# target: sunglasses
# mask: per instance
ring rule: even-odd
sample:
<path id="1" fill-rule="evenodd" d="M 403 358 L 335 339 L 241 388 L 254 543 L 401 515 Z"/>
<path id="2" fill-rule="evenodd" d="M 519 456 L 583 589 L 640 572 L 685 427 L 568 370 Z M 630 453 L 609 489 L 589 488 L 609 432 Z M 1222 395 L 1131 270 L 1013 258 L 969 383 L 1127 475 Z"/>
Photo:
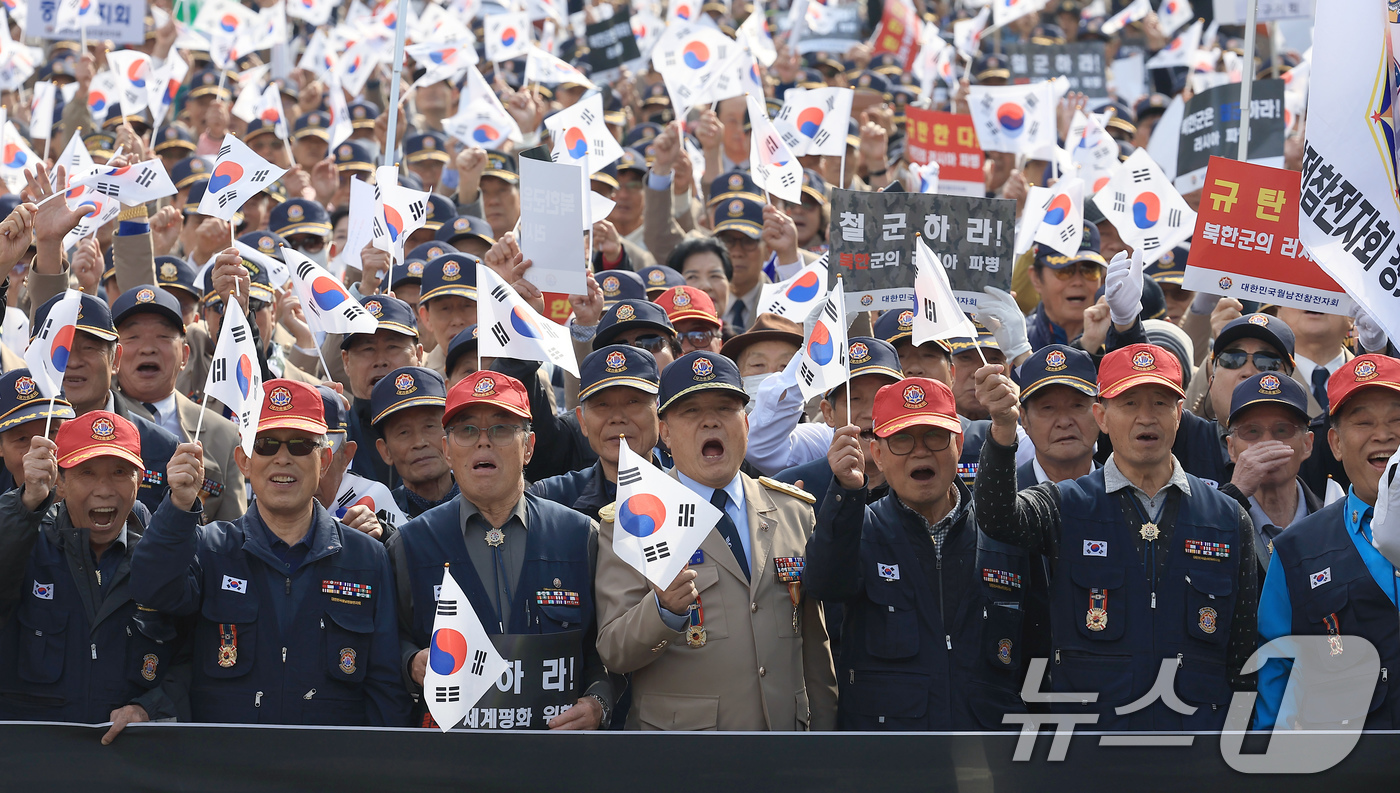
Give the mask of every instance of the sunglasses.
<path id="1" fill-rule="evenodd" d="M 1079 262 L 1060 269 L 1052 269 L 1059 281 L 1070 281 L 1077 275 L 1081 276 L 1087 281 L 1097 282 L 1103 278 L 1104 269 L 1095 263 Z"/>
<path id="2" fill-rule="evenodd" d="M 254 452 L 260 456 L 269 457 L 276 455 L 282 446 L 286 446 L 288 452 L 295 457 L 303 457 L 313 453 L 323 446 L 319 441 L 306 438 L 297 438 L 283 441 L 275 438 L 267 437 L 257 437 L 253 445 Z"/>
<path id="3" fill-rule="evenodd" d="M 647 335 L 636 338 L 629 345 L 646 350 L 654 354 L 667 347 L 668 342 L 666 338 L 658 335 Z"/>
<path id="4" fill-rule="evenodd" d="M 1260 351 L 1252 354 L 1236 349 L 1231 349 L 1219 353 L 1215 359 L 1218 365 L 1228 370 L 1236 370 L 1241 368 L 1252 359 L 1255 368 L 1260 371 L 1283 371 L 1285 360 L 1280 356 L 1271 352 Z"/>
<path id="5" fill-rule="evenodd" d="M 690 331 L 678 334 L 678 339 L 683 343 L 688 343 L 693 347 L 704 347 L 710 344 L 715 338 L 720 336 L 720 331 L 716 330 L 700 330 L 698 331 Z"/>

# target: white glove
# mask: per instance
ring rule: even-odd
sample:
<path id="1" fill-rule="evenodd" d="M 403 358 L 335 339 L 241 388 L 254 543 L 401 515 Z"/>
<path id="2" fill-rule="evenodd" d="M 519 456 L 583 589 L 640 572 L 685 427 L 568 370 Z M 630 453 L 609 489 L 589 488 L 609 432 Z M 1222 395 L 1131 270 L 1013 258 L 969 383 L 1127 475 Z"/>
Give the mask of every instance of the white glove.
<path id="1" fill-rule="evenodd" d="M 1135 250 L 1130 260 L 1125 252 L 1120 251 L 1109 264 L 1106 279 L 1106 295 L 1112 321 L 1116 325 L 1128 325 L 1137 319 L 1142 310 L 1143 276 L 1142 252 Z"/>
<path id="2" fill-rule="evenodd" d="M 1354 321 L 1360 343 L 1366 352 L 1384 352 L 1387 342 L 1387 336 L 1385 332 L 1364 308 L 1358 303 L 1354 303 L 1350 315 Z"/>
<path id="3" fill-rule="evenodd" d="M 979 306 L 973 314 L 974 318 L 991 332 L 1009 362 L 1013 361 L 1021 355 L 1031 352 L 1031 347 L 1028 341 L 1026 319 L 1015 299 L 1008 293 L 997 288 L 988 286 L 983 291 L 989 297 L 979 299 Z"/>
<path id="4" fill-rule="evenodd" d="M 1387 463 L 1379 485 L 1372 525 L 1373 546 L 1388 560 L 1395 564 L 1400 563 L 1400 484 L 1397 480 L 1400 467 L 1400 452 L 1396 452 Z"/>

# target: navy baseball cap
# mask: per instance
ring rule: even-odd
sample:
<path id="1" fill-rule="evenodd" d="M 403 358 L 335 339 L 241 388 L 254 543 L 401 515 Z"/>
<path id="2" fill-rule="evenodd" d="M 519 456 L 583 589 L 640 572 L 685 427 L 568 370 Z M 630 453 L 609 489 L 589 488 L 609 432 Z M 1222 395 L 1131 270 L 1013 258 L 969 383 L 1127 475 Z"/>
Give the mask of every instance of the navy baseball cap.
<path id="1" fill-rule="evenodd" d="M 201 291 L 196 284 L 196 273 L 193 267 L 183 258 L 163 255 L 155 257 L 158 285 L 167 290 L 178 290 L 188 294 L 197 300 L 201 297 Z"/>
<path id="2" fill-rule="evenodd" d="M 1280 372 L 1264 372 L 1255 375 L 1237 385 L 1232 394 L 1228 424 L 1233 425 L 1237 417 L 1247 408 L 1261 404 L 1278 404 L 1291 408 L 1302 420 L 1305 426 L 1309 421 L 1307 394 L 1302 385 L 1291 377 Z"/>
<path id="3" fill-rule="evenodd" d="M 727 230 L 737 231 L 755 239 L 761 236 L 764 221 L 763 214 L 764 203 L 762 199 L 735 197 L 726 200 L 714 206 L 713 215 L 713 232 L 716 236 L 720 233 Z"/>
<path id="4" fill-rule="evenodd" d="M 897 352 L 892 344 L 881 339 L 870 337 L 852 337 L 849 341 L 848 353 L 849 357 L 851 379 L 867 375 L 881 375 L 896 382 L 904 378 Z"/>
<path id="5" fill-rule="evenodd" d="M 403 410 L 418 407 L 433 407 L 445 409 L 447 391 L 443 377 L 431 369 L 415 366 L 397 368 L 378 381 L 372 389 L 371 402 L 371 424 L 378 428 L 390 415 Z"/>
<path id="6" fill-rule="evenodd" d="M 292 137 L 293 141 L 299 141 L 306 137 L 311 136 L 327 142 L 330 138 L 330 117 L 328 113 L 319 110 L 303 115 L 295 120 L 292 131 Z"/>
<path id="7" fill-rule="evenodd" d="M 192 134 L 182 126 L 177 124 L 170 124 L 161 128 L 157 133 L 153 142 L 153 149 L 158 155 L 170 150 L 182 150 L 191 152 L 195 151 L 197 144 Z"/>
<path id="8" fill-rule="evenodd" d="M 463 238 L 477 238 L 490 245 L 495 245 L 492 228 L 488 222 L 481 218 L 469 215 L 458 215 L 442 225 L 435 234 L 435 240 L 449 243 L 453 243 Z"/>
<path id="9" fill-rule="evenodd" d="M 674 328 L 662 307 L 644 299 L 622 299 L 608 307 L 600 321 L 592 345 L 594 351 L 610 345 L 619 334 L 632 328 L 645 327 L 654 328 L 670 338 L 675 338 Z"/>
<path id="10" fill-rule="evenodd" d="M 881 314 L 874 324 L 873 329 L 874 336 L 892 345 L 902 340 L 912 339 L 912 326 L 914 315 L 913 310 L 909 308 L 888 310 Z"/>
<path id="11" fill-rule="evenodd" d="M 614 270 L 599 274 L 597 281 L 603 293 L 605 303 L 611 303 L 618 300 L 627 299 L 648 300 L 646 285 L 641 276 L 635 272 L 622 270 Z"/>
<path id="12" fill-rule="evenodd" d="M 166 319 L 183 333 L 185 329 L 182 312 L 178 299 L 172 294 L 164 289 L 149 285 L 143 285 L 128 290 L 119 296 L 112 304 L 113 320 L 115 326 L 119 326 L 127 319 L 140 314 L 151 313 Z"/>
<path id="13" fill-rule="evenodd" d="M 408 251 L 405 257 L 406 261 L 416 260 L 424 263 L 447 253 L 455 253 L 459 251 L 452 245 L 442 241 L 432 240 L 420 244 Z"/>
<path id="14" fill-rule="evenodd" d="M 344 397 L 328 385 L 323 384 L 316 387 L 322 398 L 324 413 L 328 434 L 339 434 L 344 437 L 348 432 L 348 408 Z"/>
<path id="15" fill-rule="evenodd" d="M 518 161 L 514 154 L 497 151 L 488 151 L 487 156 L 487 165 L 482 174 L 482 178 L 492 177 L 500 179 L 510 184 L 519 185 L 519 170 Z"/>
<path id="16" fill-rule="evenodd" d="M 671 287 L 687 285 L 684 276 L 672 268 L 664 265 L 653 265 L 638 271 L 646 286 L 648 298 L 653 298 Z"/>
<path id="17" fill-rule="evenodd" d="M 427 200 L 427 213 L 423 228 L 435 232 L 457 217 L 457 208 L 449 198 L 436 193 L 430 193 Z"/>
<path id="18" fill-rule="evenodd" d="M 474 324 L 457 333 L 449 344 L 445 359 L 445 372 L 451 373 L 459 360 L 470 351 L 478 350 L 478 326 Z"/>
<path id="19" fill-rule="evenodd" d="M 765 200 L 762 189 L 758 187 L 749 173 L 742 171 L 731 171 L 716 178 L 710 184 L 711 196 L 707 206 L 712 207 L 727 199 L 734 198 L 744 198 L 761 202 Z"/>
<path id="20" fill-rule="evenodd" d="M 404 139 L 404 150 L 407 162 L 412 163 L 427 161 L 434 161 L 447 164 L 451 158 L 447 151 L 446 139 L 439 133 L 431 131 L 410 135 Z"/>
<path id="21" fill-rule="evenodd" d="M 359 140 L 350 139 L 341 143 L 334 152 L 334 157 L 338 172 L 343 173 L 347 171 L 369 173 L 374 171 L 376 159 L 376 154 L 364 142 Z"/>
<path id="22" fill-rule="evenodd" d="M 952 354 L 957 354 L 981 348 L 1001 350 L 993 334 L 981 324 L 969 318 L 976 331 L 976 337 L 956 337 L 945 340 Z"/>
<path id="23" fill-rule="evenodd" d="M 707 390 L 719 390 L 734 394 L 746 404 L 750 399 L 744 389 L 737 365 L 725 356 L 708 351 L 697 350 L 682 356 L 666 367 L 661 376 L 659 395 L 659 412 L 663 414 L 671 405 L 684 398 Z"/>
<path id="24" fill-rule="evenodd" d="M 1044 244 L 1036 244 L 1035 263 L 1058 270 L 1078 262 L 1088 262 L 1107 268 L 1107 263 L 1100 252 L 1100 235 L 1096 225 L 1086 218 L 1083 228 L 1083 235 L 1079 249 L 1074 256 L 1065 256 Z"/>
<path id="25" fill-rule="evenodd" d="M 426 265 L 422 259 L 408 259 L 402 264 L 392 264 L 390 268 L 385 274 L 380 283 L 380 289 L 388 291 L 407 283 L 417 283 L 421 284 L 423 272 Z"/>
<path id="26" fill-rule="evenodd" d="M 270 214 L 269 227 L 272 232 L 283 237 L 293 234 L 310 234 L 328 237 L 333 233 L 329 214 L 321 204 L 313 200 L 302 198 L 294 198 L 277 205 Z"/>
<path id="27" fill-rule="evenodd" d="M 1144 267 L 1144 274 L 1159 284 L 1173 284 L 1178 286 L 1182 285 L 1184 278 L 1184 270 L 1187 263 L 1189 252 L 1189 246 L 1181 246 L 1165 253 L 1157 262 Z"/>
<path id="28" fill-rule="evenodd" d="M 1091 397 L 1098 397 L 1097 372 L 1092 356 L 1088 353 L 1065 345 L 1052 344 L 1035 351 L 1022 363 L 1016 376 L 1017 384 L 1021 389 L 1020 400 L 1023 404 L 1035 393 L 1047 386 L 1056 385 L 1068 386 Z"/>
<path id="29" fill-rule="evenodd" d="M 1222 330 L 1212 346 L 1212 356 L 1219 355 L 1230 343 L 1243 338 L 1254 338 L 1263 341 L 1284 354 L 1292 367 L 1296 365 L 1294 360 L 1295 338 L 1293 331 L 1285 322 L 1276 317 L 1267 314 L 1257 313 L 1243 316 L 1231 321 Z"/>
<path id="30" fill-rule="evenodd" d="M 421 294 L 419 300 L 420 306 L 433 298 L 451 295 L 456 295 L 473 300 L 477 300 L 477 266 L 480 260 L 474 255 L 458 252 L 449 252 L 426 262 L 423 269 Z"/>
<path id="31" fill-rule="evenodd" d="M 659 392 L 660 377 L 654 356 L 647 350 L 628 345 L 608 345 L 592 352 L 585 357 L 580 367 L 580 389 L 578 398 L 582 402 L 597 392 L 613 386 L 625 386 L 653 395 Z"/>
<path id="32" fill-rule="evenodd" d="M 112 319 L 112 315 L 108 305 L 105 301 L 83 293 L 80 297 L 81 304 L 77 320 L 76 330 L 87 333 L 105 341 L 116 341 L 118 337 Z M 33 324 L 30 329 L 30 337 L 31 341 L 42 327 L 52 309 L 66 294 L 61 292 L 48 300 L 36 310 Z"/>
<path id="33" fill-rule="evenodd" d="M 61 396 L 51 401 L 41 393 L 28 368 L 19 368 L 0 375 L 0 432 L 7 431 L 29 421 L 53 419 L 73 419 L 76 415 L 70 403 Z"/>
<path id="34" fill-rule="evenodd" d="M 387 330 L 411 337 L 416 341 L 418 337 L 413 309 L 406 302 L 390 296 L 377 294 L 361 297 L 359 302 L 378 322 L 378 330 Z M 352 341 L 359 336 L 369 334 L 347 334 L 341 341 L 341 350 L 347 349 Z"/>
<path id="35" fill-rule="evenodd" d="M 278 261 L 285 261 L 281 248 L 290 246 L 286 239 L 280 235 L 266 230 L 257 230 L 242 234 L 237 240 L 256 250 L 263 255 Z"/>
<path id="36" fill-rule="evenodd" d="M 352 103 L 347 107 L 352 123 L 352 129 L 373 129 L 376 121 L 381 112 L 377 104 L 364 100 L 359 100 Z"/>

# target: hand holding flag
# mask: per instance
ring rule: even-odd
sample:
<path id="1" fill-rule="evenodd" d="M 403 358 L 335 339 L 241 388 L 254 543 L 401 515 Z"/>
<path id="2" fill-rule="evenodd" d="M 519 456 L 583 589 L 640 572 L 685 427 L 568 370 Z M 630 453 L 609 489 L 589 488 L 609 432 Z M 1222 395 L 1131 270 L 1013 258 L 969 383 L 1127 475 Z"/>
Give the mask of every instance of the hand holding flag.
<path id="1" fill-rule="evenodd" d="M 448 566 L 444 564 L 443 580 L 439 589 L 423 684 L 423 695 L 432 716 L 444 733 L 456 726 L 503 674 L 509 664 L 497 652 L 468 599 L 452 575 Z"/>

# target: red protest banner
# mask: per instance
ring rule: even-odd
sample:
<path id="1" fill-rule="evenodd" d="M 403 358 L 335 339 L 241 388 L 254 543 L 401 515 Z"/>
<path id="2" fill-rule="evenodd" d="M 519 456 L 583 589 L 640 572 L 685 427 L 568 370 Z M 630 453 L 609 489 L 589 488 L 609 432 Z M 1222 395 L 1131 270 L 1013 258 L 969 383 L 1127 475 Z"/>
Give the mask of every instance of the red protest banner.
<path id="1" fill-rule="evenodd" d="M 1353 304 L 1339 285 L 1321 269 L 1299 240 L 1298 221 L 1300 172 L 1274 168 L 1212 156 L 1209 161 L 1182 288 L 1329 314 L 1347 314 Z"/>
<path id="2" fill-rule="evenodd" d="M 907 119 L 908 154 L 910 161 L 920 164 L 936 163 L 940 166 L 939 181 L 939 192 L 980 197 L 985 195 L 985 177 L 983 173 L 983 154 L 971 116 L 922 109 L 910 106 L 906 109 Z"/>
<path id="3" fill-rule="evenodd" d="M 886 0 L 880 24 L 875 34 L 872 53 L 876 55 L 888 53 L 895 55 L 907 71 L 911 70 L 918 51 L 917 41 L 921 30 L 921 21 L 915 8 L 905 0 Z"/>
<path id="4" fill-rule="evenodd" d="M 553 321 L 562 325 L 567 323 L 568 318 L 572 315 L 572 308 L 568 300 L 568 295 L 563 293 L 543 292 L 542 295 L 545 303 L 543 315 Z"/>

